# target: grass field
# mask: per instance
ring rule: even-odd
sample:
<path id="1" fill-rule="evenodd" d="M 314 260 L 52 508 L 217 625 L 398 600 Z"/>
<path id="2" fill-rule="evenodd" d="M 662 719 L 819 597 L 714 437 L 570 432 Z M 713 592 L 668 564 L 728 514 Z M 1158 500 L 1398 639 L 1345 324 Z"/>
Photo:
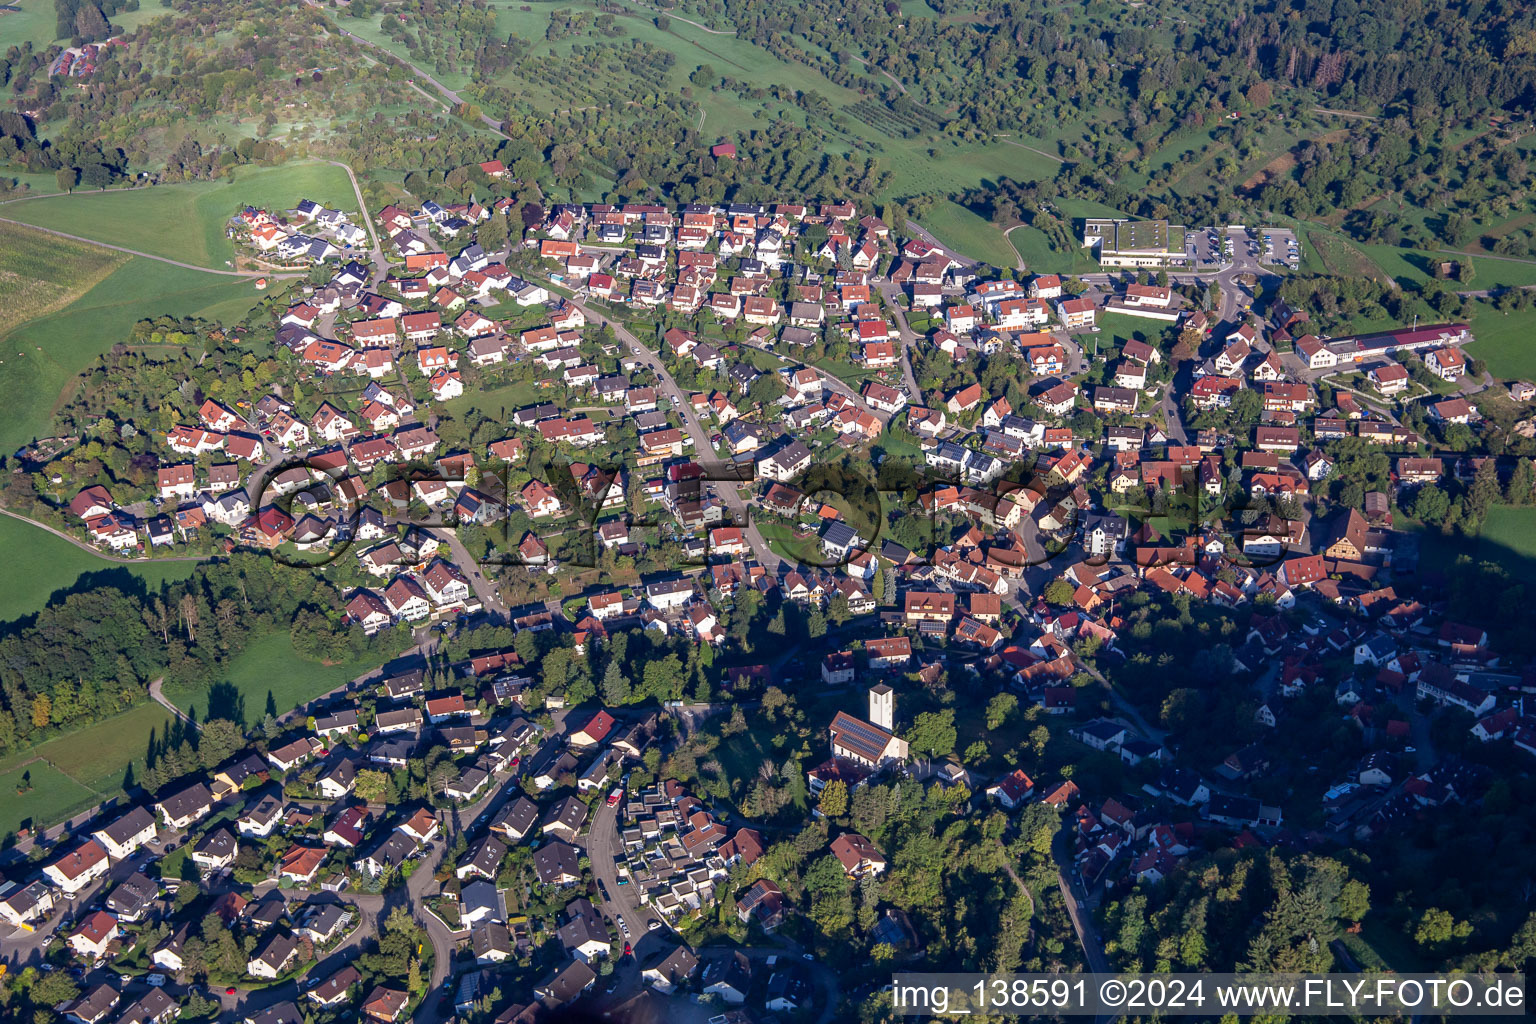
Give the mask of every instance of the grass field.
<path id="1" fill-rule="evenodd" d="M 19 12 L 0 14 L 0 43 L 8 46 L 30 41 L 36 50 L 44 49 L 56 40 L 57 19 L 54 6 L 49 0 L 7 0 L 6 6 L 20 7 Z M 148 21 L 169 14 L 159 3 L 146 3 L 136 11 L 123 11 L 109 19 L 111 24 L 129 31 Z"/>
<path id="2" fill-rule="evenodd" d="M 235 710 L 246 723 L 259 722 L 266 711 L 269 690 L 280 715 L 376 667 L 377 662 L 367 661 L 327 665 L 304 658 L 295 651 L 289 635 L 284 632 L 268 635 L 253 642 L 231 662 L 225 679 L 244 706 Z M 215 698 L 213 692 L 168 685 L 163 694 L 183 711 L 195 710 L 197 720 L 230 715 L 228 691 L 223 691 Z M 210 716 L 209 707 L 211 698 L 218 705 Z"/>
<path id="3" fill-rule="evenodd" d="M 0 451 L 9 453 L 34 438 L 50 434 L 52 413 L 62 391 L 92 360 L 118 342 L 126 339 L 134 323 L 143 318 L 165 314 L 237 319 L 257 301 L 259 295 L 248 281 L 218 277 L 141 258 L 131 258 L 63 309 L 43 319 L 19 326 L 0 338 Z"/>
<path id="4" fill-rule="evenodd" d="M 86 574 L 92 574 L 91 583 L 97 584 L 116 579 L 126 588 L 140 583 L 150 592 L 156 592 L 165 581 L 185 579 L 192 573 L 196 563 L 162 561 L 128 565 L 106 561 L 38 528 L 8 517 L 0 517 L 0 552 L 4 553 L 9 584 L 0 595 L 0 623 L 35 613 L 44 607 L 55 592 L 74 588 Z"/>
<path id="5" fill-rule="evenodd" d="M 8 46 L 31 41 L 36 49 L 42 49 L 53 41 L 57 20 L 53 3 L 48 0 L 10 0 L 9 6 L 18 7 L 18 11 L 0 14 L 0 37 Z"/>
<path id="6" fill-rule="evenodd" d="M 1098 269 L 1095 261 L 1087 255 L 1087 251 L 1076 247 L 1069 253 L 1063 253 L 1056 250 L 1044 232 L 1027 225 L 1020 224 L 1012 228 L 1007 235 L 1007 239 L 1031 273 L 1038 271 L 1071 274 L 1089 273 Z"/>
<path id="7" fill-rule="evenodd" d="M 245 203 L 278 212 L 292 208 L 304 197 L 357 215 L 357 202 L 344 170 L 327 164 L 308 163 L 269 168 L 243 168 L 219 181 L 164 185 L 151 188 L 80 193 L 27 200 L 4 206 L 5 217 L 196 265 L 222 270 L 235 252 L 225 233 L 226 223 Z"/>
<path id="8" fill-rule="evenodd" d="M 1536 310 L 1503 314 L 1487 303 L 1478 303 L 1470 324 L 1476 340 L 1465 347 L 1468 353 L 1487 362 L 1489 371 L 1495 377 L 1507 379 L 1536 379 Z"/>
<path id="9" fill-rule="evenodd" d="M 1479 289 L 1536 285 L 1536 262 L 1482 256 L 1470 257 L 1450 252 L 1428 252 L 1379 244 L 1362 244 L 1357 247 L 1389 275 L 1400 282 L 1421 285 L 1431 279 L 1433 266 L 1443 260 L 1471 259 L 1475 270 L 1475 279 L 1469 287 Z"/>
<path id="10" fill-rule="evenodd" d="M 72 733 L 68 733 L 0 761 L 0 833 L 13 831 L 30 818 L 35 825 L 52 825 L 100 801 L 121 796 L 125 770 L 131 762 L 136 776 L 143 770 L 143 759 L 151 733 L 162 737 L 173 721 L 169 713 L 158 705 L 148 701 L 128 711 Z M 15 791 L 25 771 L 30 771 L 32 789 L 18 796 Z"/>
<path id="11" fill-rule="evenodd" d="M 1528 575 L 1536 566 L 1536 507 L 1495 505 L 1489 509 L 1477 543 L 1476 557 L 1481 560 L 1496 561 L 1518 575 Z"/>
<path id="12" fill-rule="evenodd" d="M 1005 269 L 1012 269 L 1016 264 L 1016 252 L 1000 229 L 979 215 L 953 201 L 940 201 L 920 221 L 939 241 L 965 255 Z"/>

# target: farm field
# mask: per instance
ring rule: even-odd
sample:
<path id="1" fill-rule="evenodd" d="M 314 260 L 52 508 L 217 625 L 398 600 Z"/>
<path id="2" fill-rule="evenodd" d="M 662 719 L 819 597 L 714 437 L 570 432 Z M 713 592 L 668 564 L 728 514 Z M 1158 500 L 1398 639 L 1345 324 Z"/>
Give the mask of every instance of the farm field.
<path id="1" fill-rule="evenodd" d="M 0 451 L 10 452 L 35 438 L 49 434 L 52 411 L 63 389 L 96 357 L 127 336 L 134 323 L 143 318 L 164 314 L 238 319 L 259 298 L 249 281 L 220 277 L 132 257 L 60 311 L 44 319 L 27 323 L 0 337 Z"/>
<path id="2" fill-rule="evenodd" d="M 235 251 L 224 233 L 227 220 L 247 203 L 277 211 L 291 209 L 303 197 L 357 215 L 357 202 L 344 170 L 328 164 L 304 163 L 268 168 L 244 168 L 219 181 L 164 185 L 141 189 L 124 189 L 37 198 L 4 205 L 5 217 L 183 262 L 222 270 Z"/>
<path id="3" fill-rule="evenodd" d="M 232 712 L 246 724 L 259 722 L 266 711 L 269 691 L 279 716 L 378 666 L 368 661 L 326 665 L 301 656 L 293 647 L 289 634 L 281 631 L 252 641 L 229 665 L 226 680 L 244 706 L 232 709 L 227 706 L 228 696 L 222 693 L 215 703 L 224 704 L 209 711 L 211 691 L 166 685 L 163 695 L 179 708 L 190 713 L 194 709 L 198 720 L 214 717 L 229 717 Z"/>
<path id="4" fill-rule="evenodd" d="M 54 738 L 34 748 L 13 755 L 0 762 L 0 833 L 13 831 L 30 818 L 39 826 L 60 822 L 102 800 L 121 796 L 125 772 L 131 763 L 136 777 L 141 771 L 151 733 L 162 738 L 173 721 L 171 714 L 157 704 L 147 701 L 127 711 L 87 727 Z M 18 796 L 15 791 L 25 771 L 31 771 L 32 790 Z"/>
<path id="5" fill-rule="evenodd" d="M 9 583 L 0 597 L 0 623 L 33 614 L 42 609 L 56 592 L 74 589 L 89 573 L 91 586 L 120 580 L 125 588 L 143 586 L 147 592 L 156 592 L 164 582 L 188 578 L 196 566 L 194 562 L 151 561 L 128 565 L 104 560 L 42 530 L 7 516 L 0 518 L 0 550 L 4 555 Z"/>
<path id="6" fill-rule="evenodd" d="M 1536 310 L 1503 314 L 1487 303 L 1478 303 L 1470 324 L 1476 340 L 1465 347 L 1468 353 L 1487 362 L 1489 372 L 1498 379 L 1536 378 Z"/>
<path id="7" fill-rule="evenodd" d="M 129 259 L 127 255 L 88 244 L 60 238 L 16 224 L 0 223 L 0 300 L 11 323 L 18 324 L 45 316 L 67 306 Z"/>

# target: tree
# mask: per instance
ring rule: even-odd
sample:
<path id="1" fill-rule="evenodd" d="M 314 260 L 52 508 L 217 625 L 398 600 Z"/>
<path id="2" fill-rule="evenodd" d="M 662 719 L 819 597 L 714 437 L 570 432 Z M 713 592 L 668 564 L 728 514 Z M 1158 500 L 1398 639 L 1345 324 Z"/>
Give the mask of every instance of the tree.
<path id="1" fill-rule="evenodd" d="M 48 726 L 51 718 L 52 704 L 51 698 L 45 694 L 39 694 L 32 700 L 31 719 L 34 727 L 40 729 Z"/>
<path id="2" fill-rule="evenodd" d="M 628 702 L 631 691 L 630 684 L 616 658 L 610 658 L 601 683 L 602 698 L 606 705 L 617 706 Z"/>
<path id="3" fill-rule="evenodd" d="M 1496 460 L 1490 458 L 1484 460 L 1477 470 L 1474 478 L 1469 497 L 1469 512 L 1476 523 L 1483 523 L 1489 508 L 1501 498 Z"/>
<path id="4" fill-rule="evenodd" d="M 486 252 L 493 254 L 501 253 L 506 249 L 509 238 L 508 226 L 505 216 L 499 213 L 493 213 L 477 230 L 477 238 L 479 243 Z"/>
<path id="5" fill-rule="evenodd" d="M 829 817 L 840 817 L 847 813 L 848 803 L 848 792 L 846 784 L 840 780 L 832 780 L 821 791 L 819 799 L 819 805 L 821 812 Z"/>
<path id="6" fill-rule="evenodd" d="M 1410 507 L 1412 516 L 1425 523 L 1437 525 L 1444 522 L 1449 512 L 1451 503 L 1448 495 L 1437 484 L 1427 483 L 1420 486 L 1415 494 Z"/>
<path id="7" fill-rule="evenodd" d="M 1071 603 L 1075 593 L 1075 589 L 1071 583 L 1064 579 L 1055 579 L 1044 588 L 1043 597 L 1049 603 L 1054 605 L 1063 606 Z"/>
<path id="8" fill-rule="evenodd" d="M 81 989 L 65 971 L 56 971 L 51 973 L 43 974 L 32 984 L 31 995 L 33 1003 L 39 1006 L 50 1007 L 75 999 L 80 995 Z"/>
<path id="9" fill-rule="evenodd" d="M 1336 909 L 1340 918 L 1352 922 L 1359 922 L 1370 909 L 1370 889 L 1365 883 L 1355 879 L 1345 883 L 1336 902 Z"/>
<path id="10" fill-rule="evenodd" d="M 72 192 L 77 182 L 77 171 L 71 167 L 61 167 L 55 173 L 57 187 L 62 191 Z"/>
<path id="11" fill-rule="evenodd" d="M 986 709 L 986 724 L 988 729 L 992 730 L 1001 729 L 1015 713 L 1019 702 L 1014 694 L 1000 693 L 990 699 Z"/>
<path id="12" fill-rule="evenodd" d="M 407 978 L 407 988 L 409 992 L 419 993 L 424 991 L 424 986 L 419 958 L 411 957 L 409 964 Z"/>
<path id="13" fill-rule="evenodd" d="M 210 770 L 222 763 L 245 746 L 245 737 L 237 724 L 226 719 L 211 719 L 203 723 L 199 731 L 198 752 L 204 767 Z"/>
<path id="14" fill-rule="evenodd" d="M 1470 926 L 1464 923 L 1458 924 L 1449 912 L 1439 908 L 1431 907 L 1425 911 L 1414 933 L 1415 941 L 1421 946 L 1432 949 L 1445 946 L 1454 938 L 1463 937 L 1470 933 Z"/>
<path id="15" fill-rule="evenodd" d="M 1516 462 L 1506 489 L 1506 502 L 1515 505 L 1524 505 L 1530 501 L 1536 486 L 1536 469 L 1529 458 L 1520 458 Z"/>
<path id="16" fill-rule="evenodd" d="M 764 406 L 771 405 L 784 395 L 786 390 L 783 380 L 778 373 L 767 373 L 759 376 L 753 381 L 748 390 L 748 399 L 752 402 Z"/>
<path id="17" fill-rule="evenodd" d="M 906 737 L 912 749 L 936 756 L 944 756 L 954 751 L 957 738 L 955 723 L 955 713 L 951 708 L 942 711 L 919 714 L 915 719 Z"/>
<path id="18" fill-rule="evenodd" d="M 354 792 L 356 796 L 368 803 L 386 803 L 392 787 L 390 778 L 385 772 L 369 769 L 356 771 Z"/>

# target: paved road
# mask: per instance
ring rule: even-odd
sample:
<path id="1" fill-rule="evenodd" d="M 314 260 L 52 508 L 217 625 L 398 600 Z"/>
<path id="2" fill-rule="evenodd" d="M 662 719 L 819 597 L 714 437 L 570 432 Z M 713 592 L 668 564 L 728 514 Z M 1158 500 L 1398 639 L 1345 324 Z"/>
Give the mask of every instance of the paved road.
<path id="1" fill-rule="evenodd" d="M 374 271 L 374 283 L 376 284 L 388 275 L 389 265 L 381 244 L 380 239 L 368 210 L 362 191 L 352 168 L 347 163 L 333 160 L 325 162 L 344 170 L 348 177 L 354 192 L 362 222 L 372 243 L 370 254 Z M 330 319 L 334 324 L 334 314 Z"/>
<path id="2" fill-rule="evenodd" d="M 608 806 L 605 800 L 596 805 L 590 829 L 583 842 L 595 876 L 607 891 L 607 898 L 601 901 L 603 909 L 611 918 L 624 921 L 629 933 L 627 941 L 636 942 L 648 932 L 649 922 L 662 919 L 650 908 L 640 906 L 634 884 L 619 886 L 615 859 L 623 850 L 617 822 L 619 806 Z"/>
<path id="3" fill-rule="evenodd" d="M 428 531 L 448 545 L 453 556 L 453 560 L 466 574 L 474 591 L 484 610 L 498 621 L 505 622 L 509 611 L 500 598 L 493 583 L 485 577 L 480 566 L 460 540 L 455 529 L 433 528 Z"/>
<path id="4" fill-rule="evenodd" d="M 877 286 L 888 310 L 894 319 L 901 345 L 901 366 L 905 390 L 911 403 L 918 406 L 925 406 L 924 398 L 912 368 L 912 348 L 922 341 L 911 328 L 899 302 L 902 292 L 900 286 L 886 279 Z"/>
<path id="5" fill-rule="evenodd" d="M 189 721 L 188 716 L 166 698 L 163 694 L 163 676 L 155 678 L 149 685 L 148 692 L 153 701 L 159 704 L 174 715 L 178 719 L 184 722 Z"/>

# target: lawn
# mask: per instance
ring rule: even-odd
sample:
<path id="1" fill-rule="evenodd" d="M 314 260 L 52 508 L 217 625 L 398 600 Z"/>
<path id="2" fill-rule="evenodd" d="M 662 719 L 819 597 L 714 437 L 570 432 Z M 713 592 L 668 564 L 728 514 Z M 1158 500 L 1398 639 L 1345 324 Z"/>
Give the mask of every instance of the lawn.
<path id="1" fill-rule="evenodd" d="M 217 269 L 224 268 L 235 252 L 225 233 L 227 221 L 246 204 L 266 208 L 276 213 L 293 208 L 304 197 L 357 216 L 357 202 L 344 169 L 321 163 L 299 163 L 270 168 L 242 168 L 217 181 L 156 186 L 149 188 L 88 192 L 19 201 L 5 206 L 6 217 L 184 262 Z"/>
<path id="2" fill-rule="evenodd" d="M 1506 379 L 1536 379 L 1536 309 L 1521 312 L 1501 313 L 1488 303 L 1479 302 L 1469 323 L 1476 340 L 1465 347 L 1468 353 L 1487 362 L 1489 371 L 1494 377 Z"/>
<path id="3" fill-rule="evenodd" d="M 1111 313 L 1101 313 L 1097 320 L 1101 330 L 1098 335 L 1078 335 L 1077 340 L 1091 354 L 1096 347 L 1101 351 L 1109 348 L 1122 349 L 1127 341 L 1138 339 L 1151 342 L 1160 337 L 1171 326 L 1162 322 L 1123 314 Z"/>
<path id="4" fill-rule="evenodd" d="M 248 281 L 219 277 L 142 258 L 131 258 L 59 312 L 21 326 L 0 338 L 0 452 L 8 453 L 35 438 L 50 434 L 52 413 L 62 391 L 89 363 L 116 343 L 126 340 L 135 321 L 162 314 L 239 319 L 260 297 Z"/>
<path id="5" fill-rule="evenodd" d="M 167 710 L 148 701 L 129 710 L 74 732 L 67 733 L 0 761 L 0 792 L 6 795 L 0 802 L 0 833 L 11 831 L 31 817 L 37 825 L 51 825 L 102 800 L 121 796 L 126 767 L 132 763 L 136 776 L 141 770 L 151 734 L 163 737 L 173 721 Z M 13 797 L 23 771 L 30 771 L 33 790 Z"/>
<path id="6" fill-rule="evenodd" d="M 491 419 L 506 423 L 515 410 L 537 403 L 540 398 L 539 393 L 531 383 L 519 382 L 483 390 L 467 390 L 463 396 L 443 403 L 444 411 L 456 418 L 462 419 L 472 411 L 477 411 Z"/>
<path id="7" fill-rule="evenodd" d="M 8 621 L 35 613 L 48 604 L 54 593 L 112 582 L 131 592 L 141 585 L 148 592 L 156 592 L 164 582 L 184 579 L 191 575 L 196 563 L 160 561 L 131 565 L 108 562 L 38 528 L 8 517 L 0 517 L 0 552 L 4 552 L 9 584 L 0 595 L 0 621 Z"/>
<path id="8" fill-rule="evenodd" d="M 819 538 L 814 532 L 805 536 L 797 536 L 796 531 L 788 525 L 775 521 L 764 521 L 757 522 L 759 530 L 771 549 L 780 556 L 814 566 L 827 562 L 827 558 L 820 550 Z"/>
<path id="9" fill-rule="evenodd" d="M 267 635 L 252 642 L 229 665 L 225 680 L 232 691 L 217 683 L 212 691 L 166 685 L 163 693 L 174 704 L 199 719 L 233 716 L 247 724 L 260 721 L 266 711 L 269 693 L 279 716 L 377 667 L 383 659 L 327 665 L 305 658 L 295 651 L 288 632 Z M 210 702 L 218 705 L 209 713 Z"/>

